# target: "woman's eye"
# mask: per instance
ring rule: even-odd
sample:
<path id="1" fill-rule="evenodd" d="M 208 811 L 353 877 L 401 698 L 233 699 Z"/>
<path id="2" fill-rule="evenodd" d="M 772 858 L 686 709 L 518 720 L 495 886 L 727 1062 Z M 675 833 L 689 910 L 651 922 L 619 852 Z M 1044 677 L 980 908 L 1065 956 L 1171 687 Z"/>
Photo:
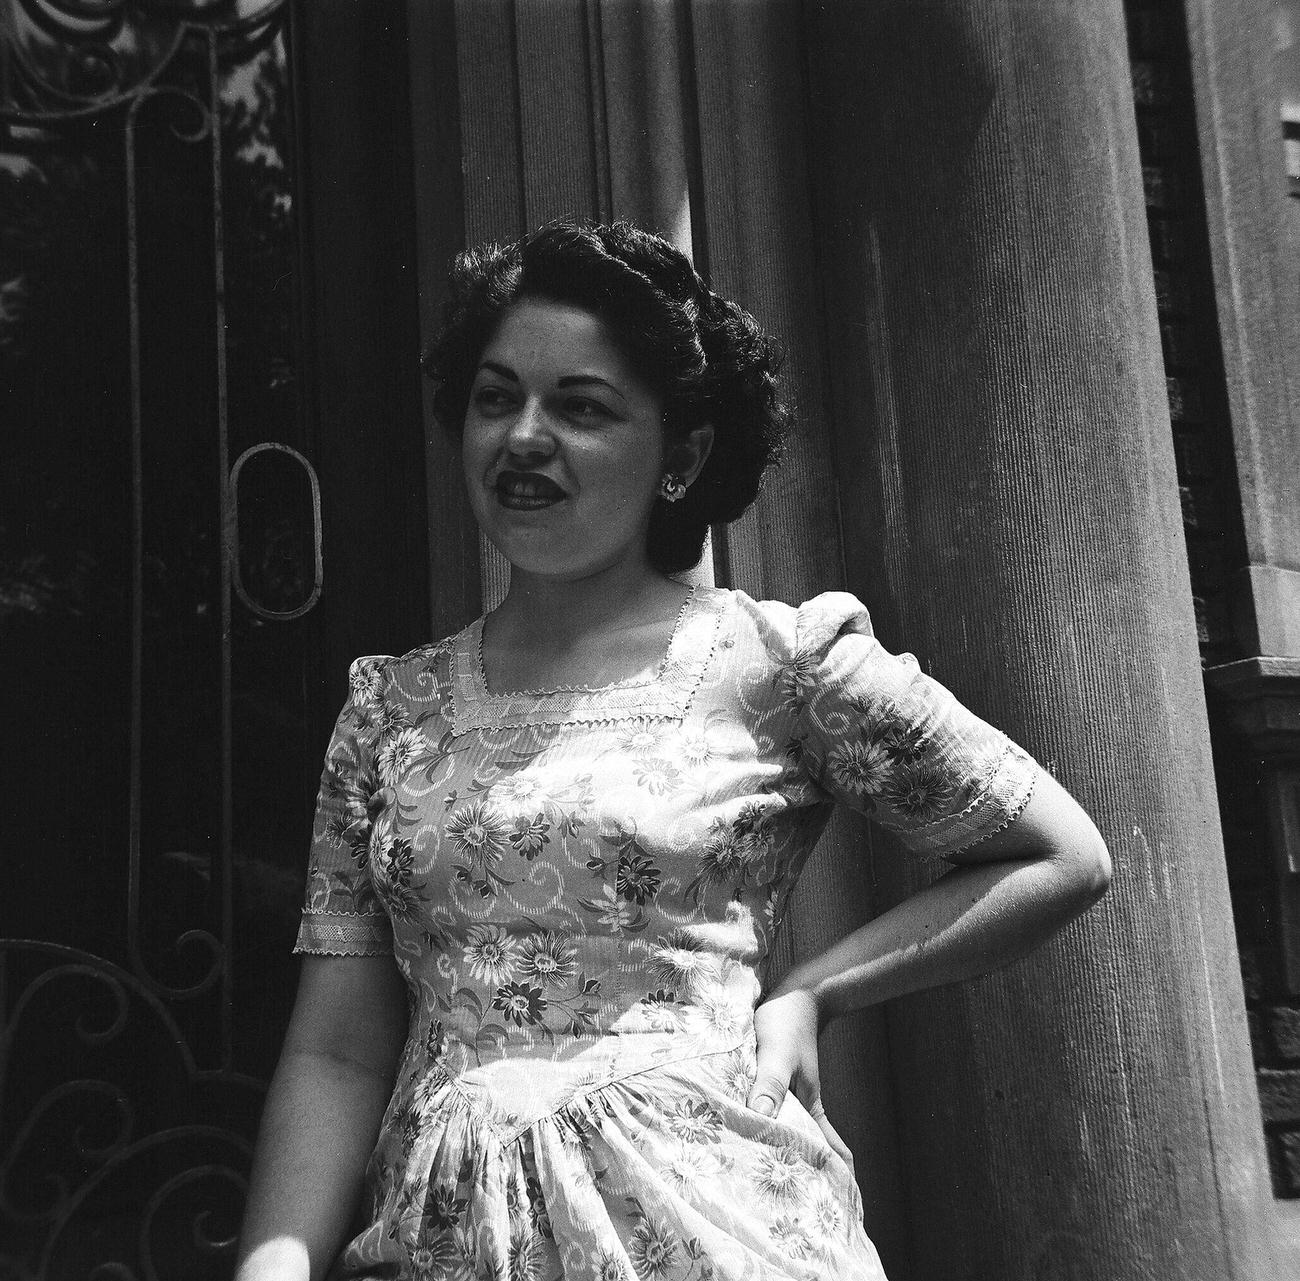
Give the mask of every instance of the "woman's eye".
<path id="1" fill-rule="evenodd" d="M 602 403 L 584 398 L 571 398 L 566 403 L 566 408 L 569 416 L 578 421 L 585 421 L 606 420 L 613 416 L 610 410 Z"/>
<path id="2" fill-rule="evenodd" d="M 489 386 L 485 386 L 476 390 L 473 397 L 473 403 L 480 412 L 487 413 L 501 412 L 509 406 L 511 399 L 510 394 L 500 388 Z"/>

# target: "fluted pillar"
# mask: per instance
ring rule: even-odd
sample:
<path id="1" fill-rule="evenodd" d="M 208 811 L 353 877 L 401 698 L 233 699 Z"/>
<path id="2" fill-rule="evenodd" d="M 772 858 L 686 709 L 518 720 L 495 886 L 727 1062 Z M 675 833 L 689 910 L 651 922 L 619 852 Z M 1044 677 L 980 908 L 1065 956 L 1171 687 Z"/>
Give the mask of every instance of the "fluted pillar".
<path id="1" fill-rule="evenodd" d="M 894 1004 L 889 1037 L 910 1203 L 913 1281 L 1086 1277 L 1090 1281 L 1261 1281 L 1281 1275 L 1269 1238 L 1267 1181 L 1224 868 L 1165 394 L 1121 0 L 873 0 L 805 5 L 820 248 L 848 581 L 870 604 L 885 642 L 911 649 L 969 704 L 1018 738 L 1084 802 L 1107 836 L 1118 870 L 1109 899 L 1042 952 L 998 975 Z M 879 875 L 897 897 L 924 877 L 880 852 Z"/>

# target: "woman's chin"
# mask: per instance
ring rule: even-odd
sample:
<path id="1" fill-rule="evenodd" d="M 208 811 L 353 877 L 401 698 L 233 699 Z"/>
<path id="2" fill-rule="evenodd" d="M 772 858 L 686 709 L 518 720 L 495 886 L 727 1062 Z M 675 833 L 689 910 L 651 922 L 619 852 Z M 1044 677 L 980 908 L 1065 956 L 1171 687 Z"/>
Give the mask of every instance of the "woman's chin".
<path id="1" fill-rule="evenodd" d="M 489 534 L 489 539 L 511 566 L 512 574 L 557 583 L 578 582 L 602 575 L 636 577 L 653 572 L 644 554 L 609 555 L 609 549 L 601 549 L 605 554 L 593 555 L 593 550 L 589 545 L 579 549 L 542 546 L 540 540 L 498 539 Z"/>

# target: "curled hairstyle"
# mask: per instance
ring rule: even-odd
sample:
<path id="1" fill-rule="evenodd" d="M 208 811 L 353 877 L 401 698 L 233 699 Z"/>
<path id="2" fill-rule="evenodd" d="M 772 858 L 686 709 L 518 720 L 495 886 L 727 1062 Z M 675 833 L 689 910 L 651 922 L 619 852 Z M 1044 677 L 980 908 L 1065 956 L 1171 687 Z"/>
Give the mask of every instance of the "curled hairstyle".
<path id="1" fill-rule="evenodd" d="M 598 317 L 638 377 L 657 395 L 663 408 L 666 468 L 673 468 L 674 446 L 696 427 L 711 425 L 715 435 L 706 464 L 680 502 L 655 501 L 648 537 L 648 558 L 660 572 L 676 573 L 698 564 L 709 526 L 734 521 L 756 499 L 765 469 L 778 458 L 790 414 L 779 401 L 776 374 L 782 356 L 777 345 L 745 310 L 710 291 L 683 254 L 661 238 L 625 222 L 590 226 L 565 220 L 549 224 L 512 243 L 467 250 L 454 259 L 441 332 L 424 358 L 425 371 L 435 380 L 434 414 L 445 431 L 460 434 L 481 355 L 506 310 L 526 297 L 576 306 Z"/>

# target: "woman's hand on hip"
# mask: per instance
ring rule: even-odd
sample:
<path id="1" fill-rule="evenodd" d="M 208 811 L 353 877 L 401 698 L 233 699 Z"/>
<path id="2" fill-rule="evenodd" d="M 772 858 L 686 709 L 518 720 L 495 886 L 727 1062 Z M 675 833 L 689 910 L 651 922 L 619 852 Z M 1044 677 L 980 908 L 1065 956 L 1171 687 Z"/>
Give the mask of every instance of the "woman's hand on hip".
<path id="1" fill-rule="evenodd" d="M 792 1091 L 817 1123 L 830 1146 L 852 1169 L 853 1156 L 828 1119 L 821 1101 L 818 1061 L 819 1006 L 815 996 L 805 988 L 791 987 L 776 990 L 757 1007 L 754 1018 L 757 1047 L 757 1074 L 747 1102 L 751 1108 L 767 1116 L 776 1116 L 788 1092 Z"/>

